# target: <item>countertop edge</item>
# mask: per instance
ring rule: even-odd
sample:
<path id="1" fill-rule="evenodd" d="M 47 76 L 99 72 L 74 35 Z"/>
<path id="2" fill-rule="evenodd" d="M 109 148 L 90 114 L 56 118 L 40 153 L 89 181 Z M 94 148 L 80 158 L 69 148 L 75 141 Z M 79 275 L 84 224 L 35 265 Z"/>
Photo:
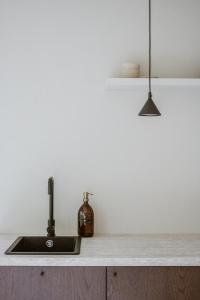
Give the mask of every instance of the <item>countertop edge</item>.
<path id="1" fill-rule="evenodd" d="M 146 266 L 153 267 L 159 267 L 163 266 L 172 267 L 178 266 L 185 267 L 200 267 L 200 257 L 184 257 L 176 258 L 178 257 L 173 258 L 165 257 L 159 258 L 161 257 L 149 258 L 115 258 L 84 258 L 82 257 L 77 259 L 65 258 L 61 258 L 57 259 L 54 257 L 49 259 L 36 257 L 31 259 L 22 257 L 16 257 L 16 256 L 12 259 L 0 259 L 0 267 L 18 266 L 25 267 L 38 267 L 81 267 L 79 266 L 86 267 L 120 267 L 148 267 Z"/>

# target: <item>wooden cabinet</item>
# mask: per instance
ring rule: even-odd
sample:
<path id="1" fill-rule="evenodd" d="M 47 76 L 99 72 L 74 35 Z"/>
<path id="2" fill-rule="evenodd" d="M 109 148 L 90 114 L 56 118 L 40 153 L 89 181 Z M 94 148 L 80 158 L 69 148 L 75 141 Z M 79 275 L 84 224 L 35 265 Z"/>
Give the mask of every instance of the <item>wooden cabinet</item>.
<path id="1" fill-rule="evenodd" d="M 107 299 L 110 300 L 200 300 L 200 267 L 109 267 L 107 270 Z"/>
<path id="2" fill-rule="evenodd" d="M 15 267 L 0 267 L 0 300 L 200 300 L 200 267 L 107 267 Z"/>
<path id="3" fill-rule="evenodd" d="M 102 267 L 0 267 L 0 300 L 106 300 L 106 268 Z"/>

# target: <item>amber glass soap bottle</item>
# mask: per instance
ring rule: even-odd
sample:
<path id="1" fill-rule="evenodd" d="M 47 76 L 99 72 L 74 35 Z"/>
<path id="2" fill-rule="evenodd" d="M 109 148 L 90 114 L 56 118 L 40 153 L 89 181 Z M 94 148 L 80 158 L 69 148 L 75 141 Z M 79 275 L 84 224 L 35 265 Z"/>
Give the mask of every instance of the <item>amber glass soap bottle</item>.
<path id="1" fill-rule="evenodd" d="M 89 195 L 94 195 L 88 192 L 84 192 L 86 193 L 83 193 L 83 204 L 80 208 L 78 212 L 78 235 L 82 237 L 92 237 L 94 233 L 94 213 L 92 208 L 89 204 Z"/>

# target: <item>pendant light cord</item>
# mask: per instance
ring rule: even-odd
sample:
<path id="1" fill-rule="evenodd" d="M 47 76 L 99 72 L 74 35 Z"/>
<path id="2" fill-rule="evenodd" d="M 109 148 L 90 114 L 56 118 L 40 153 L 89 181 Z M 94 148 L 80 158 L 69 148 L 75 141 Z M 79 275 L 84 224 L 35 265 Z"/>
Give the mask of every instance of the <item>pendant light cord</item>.
<path id="1" fill-rule="evenodd" d="M 151 20 L 152 16 L 151 15 L 151 0 L 148 1 L 149 7 L 149 31 L 148 29 L 149 35 L 149 71 L 148 69 L 149 77 L 149 87 L 148 98 L 146 102 L 139 113 L 139 116 L 160 116 L 161 114 L 153 101 L 152 97 L 151 88 L 152 75 L 151 72 L 152 63 L 151 58 L 151 43 L 152 45 L 151 36 L 151 31 L 152 27 Z"/>
<path id="2" fill-rule="evenodd" d="M 151 0 L 149 0 L 149 93 L 151 93 Z"/>

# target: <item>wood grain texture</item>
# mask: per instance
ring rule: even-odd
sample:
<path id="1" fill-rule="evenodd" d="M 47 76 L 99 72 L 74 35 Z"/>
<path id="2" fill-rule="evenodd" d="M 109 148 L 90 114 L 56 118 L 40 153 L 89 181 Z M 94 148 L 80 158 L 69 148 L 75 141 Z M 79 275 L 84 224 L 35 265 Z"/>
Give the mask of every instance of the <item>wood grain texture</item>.
<path id="1" fill-rule="evenodd" d="M 102 267 L 0 267 L 0 300 L 95 300 L 106 300 L 106 268 Z"/>
<path id="2" fill-rule="evenodd" d="M 107 271 L 107 299 L 110 300 L 200 300 L 200 267 L 109 267 Z"/>

